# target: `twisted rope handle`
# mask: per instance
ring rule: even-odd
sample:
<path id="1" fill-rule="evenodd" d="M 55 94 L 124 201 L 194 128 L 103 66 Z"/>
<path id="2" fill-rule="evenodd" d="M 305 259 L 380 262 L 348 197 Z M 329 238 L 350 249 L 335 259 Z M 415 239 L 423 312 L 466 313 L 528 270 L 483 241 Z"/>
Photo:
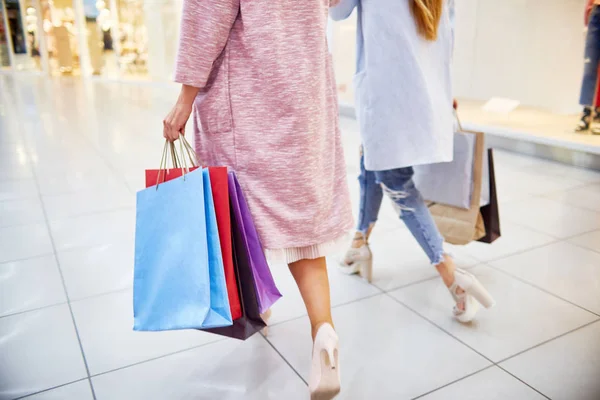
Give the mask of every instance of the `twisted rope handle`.
<path id="1" fill-rule="evenodd" d="M 182 168 L 183 179 L 185 180 L 185 175 L 190 172 L 191 167 L 199 166 L 194 151 L 183 135 L 180 135 L 179 142 L 179 152 L 177 151 L 175 143 L 165 140 L 157 177 L 156 186 L 156 191 L 161 181 L 161 175 L 165 170 L 168 174 L 169 169 L 167 166 L 170 152 L 173 168 L 177 169 Z M 188 158 L 185 157 L 186 153 Z M 189 165 L 187 164 L 189 159 Z"/>

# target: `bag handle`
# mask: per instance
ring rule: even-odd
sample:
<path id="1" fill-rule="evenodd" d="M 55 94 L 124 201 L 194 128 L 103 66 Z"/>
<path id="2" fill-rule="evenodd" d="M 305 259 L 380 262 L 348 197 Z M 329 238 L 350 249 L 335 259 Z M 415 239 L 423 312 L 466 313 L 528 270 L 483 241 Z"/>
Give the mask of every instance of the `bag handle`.
<path id="1" fill-rule="evenodd" d="M 183 179 L 185 180 L 185 175 L 190 172 L 190 168 L 199 166 L 194 151 L 183 135 L 180 134 L 179 141 L 179 151 L 177 151 L 175 143 L 165 140 L 157 177 L 156 188 L 157 191 L 161 178 L 161 174 L 165 171 L 169 172 L 168 163 L 169 153 L 169 149 L 172 162 L 173 168 L 182 168 Z M 186 160 L 186 153 L 188 158 Z M 187 164 L 189 159 L 189 165 Z"/>

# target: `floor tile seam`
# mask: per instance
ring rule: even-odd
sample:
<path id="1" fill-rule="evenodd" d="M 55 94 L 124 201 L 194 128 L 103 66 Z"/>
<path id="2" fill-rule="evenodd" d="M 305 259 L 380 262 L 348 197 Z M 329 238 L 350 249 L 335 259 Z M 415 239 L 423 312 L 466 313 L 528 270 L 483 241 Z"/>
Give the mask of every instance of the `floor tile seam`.
<path id="1" fill-rule="evenodd" d="M 535 227 L 530 226 L 523 223 L 521 218 L 519 220 L 507 218 L 506 220 L 512 224 L 531 231 L 538 234 L 550 237 L 551 238 L 557 240 L 563 240 L 563 238 L 559 237 L 556 236 L 540 230 Z M 499 212 L 500 216 L 500 226 L 502 226 L 502 210 L 501 208 Z"/>
<path id="2" fill-rule="evenodd" d="M 377 286 L 376 284 L 372 283 L 372 285 L 380 289 L 384 293 L 389 293 L 405 289 L 409 287 L 427 282 L 438 279 L 441 279 L 439 275 L 437 275 L 430 277 L 421 279 L 395 287 L 388 289 L 384 289 Z M 471 270 L 481 266 L 485 266 L 485 262 L 474 258 L 477 262 L 472 266 L 461 268 L 467 270 Z"/>
<path id="3" fill-rule="evenodd" d="M 92 211 L 80 213 L 72 215 L 63 216 L 59 218 L 55 218 L 47 219 L 51 222 L 59 222 L 80 217 L 84 217 L 107 213 L 118 211 L 130 210 L 134 210 L 136 208 L 133 206 L 123 206 L 97 211 Z M 0 229 L 7 229 L 45 223 L 45 219 L 40 219 L 38 220 L 33 220 L 29 221 L 5 225 L 0 225 Z M 0 206 L 1 206 L 4 201 L 0 201 Z M 40 208 L 42 205 L 40 203 Z"/>
<path id="4" fill-rule="evenodd" d="M 49 304 L 42 306 L 29 309 L 23 310 L 18 311 L 2 315 L 0 315 L 0 321 L 5 318 L 8 318 L 18 316 L 29 313 L 32 313 L 45 310 L 51 308 L 69 304 L 67 303 L 69 302 L 65 300 L 60 302 Z"/>
<path id="5" fill-rule="evenodd" d="M 460 339 L 433 321 L 412 308 L 400 300 L 388 293 L 385 293 L 388 297 L 417 316 L 435 327 L 453 339 L 472 351 L 484 359 L 492 365 L 496 364 L 494 361 Z"/>
<path id="6" fill-rule="evenodd" d="M 26 395 L 11 399 L 14 400 L 19 400 L 26 399 L 32 396 L 38 395 L 44 393 L 57 389 L 73 384 L 81 382 L 88 382 L 88 378 L 86 377 L 84 378 L 83 378 L 72 381 L 44 389 L 36 392 L 30 393 Z"/>
<path id="7" fill-rule="evenodd" d="M 197 345 L 192 346 L 182 349 L 170 352 L 146 359 L 129 364 L 114 368 L 108 370 L 90 374 L 90 379 L 92 379 L 137 366 L 180 354 L 190 351 L 196 350 L 203 347 L 223 342 L 228 339 L 222 337 L 218 337 L 213 340 Z"/>
<path id="8" fill-rule="evenodd" d="M 600 254 L 600 250 L 593 249 L 577 243 L 572 242 L 568 240 L 567 239 L 567 243 L 579 248 L 580 249 L 590 251 L 597 254 Z"/>
<path id="9" fill-rule="evenodd" d="M 70 300 L 65 278 L 61 266 L 56 245 L 50 225 L 46 208 L 42 201 L 42 196 L 40 189 L 39 182 L 36 173 L 32 168 L 39 199 L 42 204 L 42 209 L 45 219 L 45 223 L 52 249 L 57 268 L 60 276 L 63 288 L 67 301 L 67 305 L 73 326 L 77 339 L 80 351 L 86 372 L 88 381 L 89 381 L 93 399 L 96 400 L 96 396 L 92 381 L 91 380 L 89 364 L 86 357 L 80 334 Z"/>
<path id="10" fill-rule="evenodd" d="M 380 291 L 381 292 L 371 294 L 367 296 L 362 297 L 344 302 L 331 307 L 332 310 L 341 307 L 360 302 L 361 301 L 370 299 L 384 294 L 384 292 Z M 277 322 L 272 324 L 268 324 L 269 328 L 278 326 L 283 324 L 302 319 L 307 317 L 307 313 L 298 316 L 283 320 Z M 375 287 L 378 290 L 380 290 L 379 288 Z"/>
<path id="11" fill-rule="evenodd" d="M 551 338 L 543 341 L 535 345 L 504 358 L 500 360 L 496 363 L 499 367 L 504 363 L 547 344 L 560 339 L 578 331 L 586 328 L 590 326 L 595 324 L 600 323 L 600 317 L 594 320 L 581 325 Z"/>
<path id="12" fill-rule="evenodd" d="M 46 223 L 44 219 L 40 219 L 38 220 L 32 220 L 25 222 L 13 223 L 15 224 L 0 225 L 0 230 L 5 229 L 18 228 Z"/>
<path id="13" fill-rule="evenodd" d="M 136 193 L 131 189 L 133 189 L 130 185 L 126 176 L 111 162 L 109 160 L 102 152 L 99 148 L 96 147 L 94 143 L 89 137 L 84 135 L 82 140 L 85 142 L 92 148 L 94 153 L 98 156 L 111 172 L 114 178 L 122 182 L 125 186 L 131 193 Z"/>
<path id="14" fill-rule="evenodd" d="M 54 223 L 72 220 L 82 217 L 86 217 L 112 213 L 116 211 L 124 211 L 128 210 L 131 211 L 135 211 L 137 207 L 133 206 L 126 206 L 113 208 L 113 209 L 97 211 L 92 211 L 75 215 L 64 216 L 59 218 L 54 218 L 52 219 L 48 218 L 48 223 Z"/>
<path id="15" fill-rule="evenodd" d="M 570 207 L 598 214 L 600 214 L 600 211 L 597 210 L 587 206 L 578 205 L 578 204 L 569 203 L 565 200 L 556 200 L 552 198 L 548 197 L 544 197 L 544 199 L 553 201 L 558 202 L 563 205 L 566 205 Z"/>
<path id="16" fill-rule="evenodd" d="M 600 253 L 600 251 L 590 248 L 584 246 L 571 241 L 581 236 L 588 235 L 596 232 L 600 233 L 600 227 L 598 228 L 592 229 L 592 230 L 580 233 L 564 238 L 563 241 L 580 248 L 587 250 L 592 251 L 596 253 Z"/>
<path id="17" fill-rule="evenodd" d="M 54 253 L 46 253 L 42 254 L 28 257 L 13 259 L 8 260 L 0 262 L 0 266 L 4 265 L 5 264 L 16 263 L 30 261 L 49 257 L 54 256 Z M 45 221 L 44 224 L 45 226 Z"/>
<path id="18" fill-rule="evenodd" d="M 496 257 L 486 260 L 479 261 L 484 264 L 488 264 L 494 262 L 499 261 L 516 256 L 521 255 L 534 250 L 538 250 L 549 246 L 564 242 L 564 239 L 554 238 L 554 236 L 552 241 L 530 247 L 505 254 L 501 256 Z"/>
<path id="19" fill-rule="evenodd" d="M 474 372 L 468 374 L 460 378 L 456 379 L 441 386 L 431 390 L 418 396 L 411 399 L 412 400 L 417 400 L 450 386 L 459 382 L 466 379 L 492 368 L 497 367 L 495 366 L 497 365 L 493 364 L 485 367 Z"/>
<path id="20" fill-rule="evenodd" d="M 600 317 L 600 313 L 590 310 L 576 303 L 550 291 L 524 279 L 500 268 L 486 263 L 487 266 L 512 278 L 518 281 L 536 289 L 553 297 L 562 301 L 578 308 L 596 317 Z"/>
<path id="21" fill-rule="evenodd" d="M 531 384 L 530 384 L 501 366 L 502 365 L 497 365 L 497 367 L 517 380 L 531 389 L 545 398 L 549 400 L 553 400 L 551 398 L 536 388 Z"/>
<path id="22" fill-rule="evenodd" d="M 600 322 L 600 318 L 596 319 L 550 339 L 544 341 L 510 356 L 496 362 L 490 359 L 452 334 L 429 319 L 416 311 L 399 300 L 388 294 L 391 298 L 418 316 L 427 321 L 451 337 L 476 353 L 491 363 L 492 364 L 477 372 L 496 366 L 500 368 L 529 387 L 543 396 L 549 399 L 546 395 L 541 392 L 521 379 L 505 370 L 500 364 L 536 348 L 582 329 L 593 324 Z M 460 379 L 461 380 L 475 374 L 474 373 Z M 426 394 L 419 396 L 420 397 L 426 396 Z M 441 389 L 442 388 L 435 389 L 434 391 Z"/>
<path id="23" fill-rule="evenodd" d="M 294 368 L 290 361 L 286 358 L 284 356 L 274 344 L 268 339 L 268 335 L 265 336 L 262 332 L 260 333 L 262 337 L 268 344 L 278 355 L 305 385 L 308 386 L 308 382 L 303 378 L 299 371 Z"/>
<path id="24" fill-rule="evenodd" d="M 536 195 L 535 197 L 542 199 L 544 199 L 563 206 L 567 206 L 581 210 L 591 212 L 596 214 L 600 214 L 600 212 L 593 210 L 588 209 L 588 208 L 577 205 L 571 203 L 567 203 L 561 200 L 553 199 L 554 198 L 545 197 L 546 195 L 541 194 L 543 195 Z M 568 192 L 568 191 L 577 189 L 581 189 L 587 186 L 588 185 L 574 187 L 572 188 L 564 191 L 564 192 Z"/>

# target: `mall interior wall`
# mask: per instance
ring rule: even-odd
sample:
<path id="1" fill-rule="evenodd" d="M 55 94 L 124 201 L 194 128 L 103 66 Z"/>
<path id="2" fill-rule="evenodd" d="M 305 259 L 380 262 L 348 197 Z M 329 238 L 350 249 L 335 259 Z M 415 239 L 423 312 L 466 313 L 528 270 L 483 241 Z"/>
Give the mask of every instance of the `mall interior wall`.
<path id="1" fill-rule="evenodd" d="M 584 0 L 456 0 L 456 41 L 453 67 L 454 89 L 457 97 L 487 101 L 490 97 L 502 97 L 520 101 L 522 105 L 536 107 L 560 114 L 573 113 L 579 110 L 578 102 L 583 63 L 584 39 Z"/>

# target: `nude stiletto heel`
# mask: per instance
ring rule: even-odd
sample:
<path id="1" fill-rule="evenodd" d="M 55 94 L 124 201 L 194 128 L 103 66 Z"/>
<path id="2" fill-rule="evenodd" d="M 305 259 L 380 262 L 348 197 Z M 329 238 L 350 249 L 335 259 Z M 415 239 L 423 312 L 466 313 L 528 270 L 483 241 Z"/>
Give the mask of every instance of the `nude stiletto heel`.
<path id="1" fill-rule="evenodd" d="M 495 301 L 491 295 L 484 287 L 475 276 L 463 270 L 456 268 L 454 275 L 454 282 L 449 289 L 456 303 L 464 302 L 464 311 L 455 306 L 454 311 L 455 317 L 461 322 L 469 322 L 473 319 L 479 308 L 479 304 L 483 305 L 486 309 L 495 306 Z M 463 289 L 464 293 L 458 293 L 458 288 Z"/>
<path id="2" fill-rule="evenodd" d="M 310 400 L 331 400 L 340 392 L 341 388 L 339 361 L 338 336 L 331 325 L 326 323 L 319 328 L 314 342 L 313 349 L 312 363 L 309 380 Z"/>
<path id="3" fill-rule="evenodd" d="M 266 312 L 260 315 L 262 319 L 267 325 L 267 326 L 263 328 L 261 332 L 262 332 L 264 336 L 268 336 L 269 327 L 268 326 L 268 322 L 272 314 L 272 310 L 270 309 L 269 308 Z"/>

